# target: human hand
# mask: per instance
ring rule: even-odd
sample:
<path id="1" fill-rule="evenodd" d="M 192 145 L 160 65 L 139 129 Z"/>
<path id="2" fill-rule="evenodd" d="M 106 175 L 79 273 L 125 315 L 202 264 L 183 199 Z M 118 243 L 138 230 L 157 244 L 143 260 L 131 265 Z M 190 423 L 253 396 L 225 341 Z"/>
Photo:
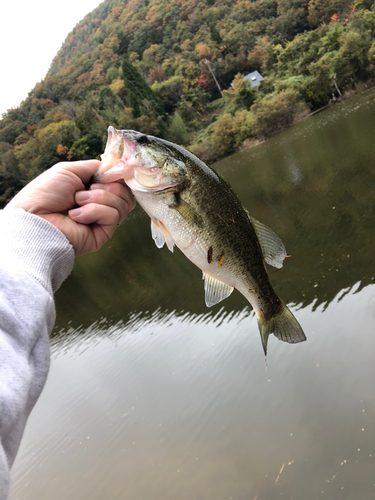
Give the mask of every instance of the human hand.
<path id="1" fill-rule="evenodd" d="M 118 224 L 124 221 L 128 214 L 135 206 L 135 200 L 129 188 L 119 182 L 115 182 L 107 184 L 92 184 L 88 190 L 85 186 L 99 167 L 101 162 L 96 160 L 58 163 L 33 180 L 18 193 L 5 208 L 5 210 L 19 208 L 39 216 L 50 222 L 64 234 L 72 245 L 77 256 L 98 250 L 111 238 Z"/>

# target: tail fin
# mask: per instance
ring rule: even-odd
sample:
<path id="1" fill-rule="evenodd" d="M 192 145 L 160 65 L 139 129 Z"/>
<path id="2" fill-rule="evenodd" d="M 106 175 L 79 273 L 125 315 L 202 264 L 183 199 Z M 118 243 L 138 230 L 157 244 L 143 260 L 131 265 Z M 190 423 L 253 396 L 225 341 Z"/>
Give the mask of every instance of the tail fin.
<path id="1" fill-rule="evenodd" d="M 277 314 L 268 320 L 264 320 L 258 319 L 258 324 L 261 335 L 262 343 L 265 355 L 267 355 L 267 350 L 268 336 L 272 333 L 280 340 L 290 343 L 298 343 L 306 340 L 306 337 L 300 325 L 286 305 L 282 301 L 282 308 Z"/>

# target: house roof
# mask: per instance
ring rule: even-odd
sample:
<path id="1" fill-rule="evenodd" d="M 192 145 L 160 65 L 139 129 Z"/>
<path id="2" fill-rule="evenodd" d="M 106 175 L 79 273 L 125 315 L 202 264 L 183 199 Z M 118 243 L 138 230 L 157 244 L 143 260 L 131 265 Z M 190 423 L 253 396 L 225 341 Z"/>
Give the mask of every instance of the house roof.
<path id="1" fill-rule="evenodd" d="M 252 88 L 258 85 L 259 85 L 260 81 L 264 79 L 263 78 L 258 71 L 253 71 L 244 77 L 244 80 L 248 80 L 250 83 Z"/>

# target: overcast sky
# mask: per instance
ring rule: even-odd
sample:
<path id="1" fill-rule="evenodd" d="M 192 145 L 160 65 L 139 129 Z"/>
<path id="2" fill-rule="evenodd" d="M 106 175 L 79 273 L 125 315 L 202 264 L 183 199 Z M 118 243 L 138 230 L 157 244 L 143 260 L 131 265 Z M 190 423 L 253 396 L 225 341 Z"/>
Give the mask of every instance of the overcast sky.
<path id="1" fill-rule="evenodd" d="M 19 0 L 14 2 L 3 0 L 0 3 L 0 66 L 1 70 L 0 97 L 0 116 L 9 109 L 18 106 L 27 96 L 37 82 L 43 79 L 47 72 L 53 59 L 60 48 L 67 35 L 84 16 L 100 4 L 102 0 L 65 0 L 61 2 L 56 2 L 44 0 Z"/>

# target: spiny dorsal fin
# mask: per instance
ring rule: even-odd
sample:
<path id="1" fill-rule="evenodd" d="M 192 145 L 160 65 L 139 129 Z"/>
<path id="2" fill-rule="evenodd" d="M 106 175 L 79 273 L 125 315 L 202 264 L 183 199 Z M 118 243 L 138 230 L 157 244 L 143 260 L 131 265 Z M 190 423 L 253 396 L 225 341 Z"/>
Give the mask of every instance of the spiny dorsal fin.
<path id="1" fill-rule="evenodd" d="M 205 281 L 204 287 L 205 293 L 205 302 L 208 308 L 215 305 L 229 296 L 232 292 L 234 288 L 229 286 L 213 277 L 203 272 L 203 278 Z"/>
<path id="2" fill-rule="evenodd" d="M 254 228 L 258 238 L 261 248 L 264 259 L 266 263 L 274 267 L 279 268 L 283 267 L 283 261 L 286 255 L 286 250 L 283 243 L 279 237 L 268 227 L 250 216 L 248 212 L 246 211 L 249 218 Z"/>
<path id="3" fill-rule="evenodd" d="M 162 248 L 165 242 L 169 250 L 173 253 L 174 241 L 169 232 L 165 227 L 160 221 L 151 220 L 151 226 L 152 238 L 154 239 L 155 243 L 158 248 Z"/>

